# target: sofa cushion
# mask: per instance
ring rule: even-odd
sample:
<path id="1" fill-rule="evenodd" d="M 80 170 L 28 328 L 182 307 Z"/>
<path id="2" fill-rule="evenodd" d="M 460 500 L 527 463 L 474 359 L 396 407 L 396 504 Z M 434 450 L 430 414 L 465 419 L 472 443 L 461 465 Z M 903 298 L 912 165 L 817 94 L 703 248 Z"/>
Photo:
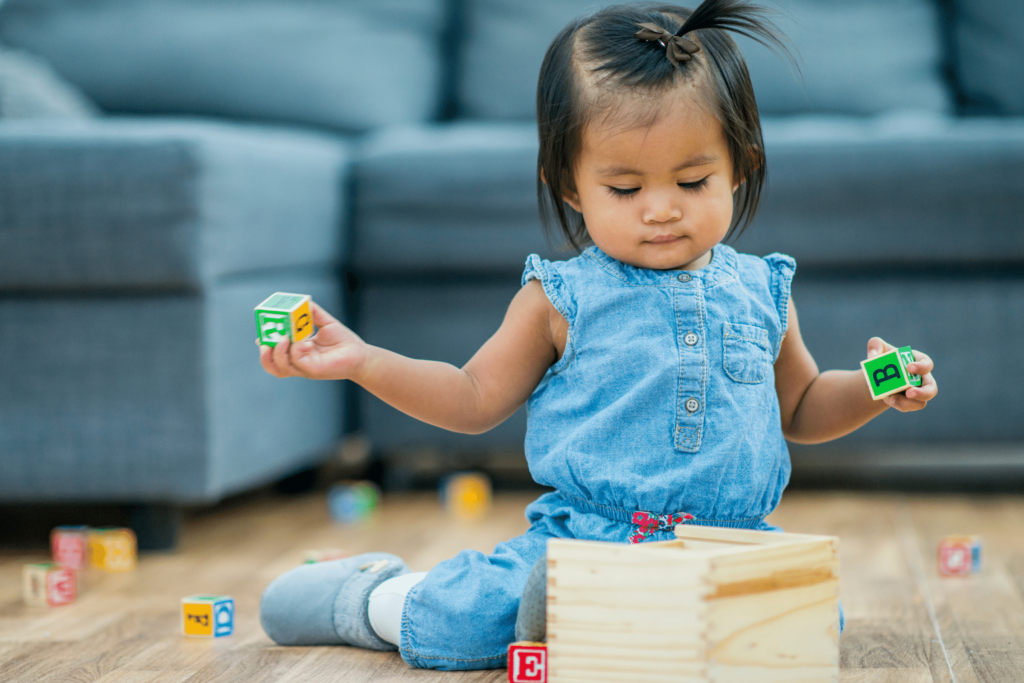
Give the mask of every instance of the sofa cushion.
<path id="1" fill-rule="evenodd" d="M 91 118 L 98 114 L 96 106 L 76 88 L 62 79 L 43 61 L 23 51 L 0 48 L 0 119 L 70 119 Z"/>
<path id="2" fill-rule="evenodd" d="M 558 256 L 547 244 L 540 225 L 536 192 L 537 136 L 534 124 L 459 123 L 385 130 L 368 138 L 361 148 L 355 167 L 355 195 L 353 261 L 361 271 L 438 270 L 484 271 L 498 269 L 521 269 L 526 255 L 535 252 Z"/>
<path id="3" fill-rule="evenodd" d="M 0 40 L 40 55 L 106 109 L 118 112 L 177 113 L 226 116 L 325 126 L 348 131 L 360 131 L 374 126 L 426 120 L 436 114 L 440 72 L 439 40 L 444 18 L 444 0 L 306 0 L 299 2 L 268 0 L 240 3 L 235 0 L 90 0 L 9 0 L 0 10 Z"/>
<path id="4" fill-rule="evenodd" d="M 1020 231 L 1020 197 L 1024 195 L 1024 120 L 958 120 L 937 116 L 903 116 L 870 118 L 821 117 L 765 120 L 764 129 L 768 166 L 768 187 L 755 223 L 736 245 L 740 250 L 758 253 L 781 251 L 792 254 L 802 265 L 869 264 L 877 265 L 948 264 L 1024 261 L 1024 232 Z M 354 221 L 354 262 L 363 271 L 411 270 L 521 271 L 526 254 L 537 251 L 561 259 L 567 255 L 547 248 L 540 225 L 535 191 L 537 142 L 534 125 L 472 123 L 388 131 L 372 138 L 363 150 L 355 170 L 358 188 Z"/>
<path id="5" fill-rule="evenodd" d="M 762 254 L 777 250 L 792 254 L 804 267 L 855 264 L 895 268 L 918 265 L 967 266 L 997 262 L 1024 263 L 1024 231 L 1020 230 L 1020 197 L 1024 196 L 1024 120 L 962 119 L 922 116 L 895 116 L 870 119 L 815 118 L 765 121 L 764 131 L 768 168 L 768 186 L 754 226 L 735 244 L 739 250 Z"/>
<path id="6" fill-rule="evenodd" d="M 947 110 L 950 99 L 940 75 L 942 54 L 938 14 L 932 0 L 765 0 L 762 4 L 787 8 L 777 21 L 799 51 L 805 86 L 787 62 L 749 40 L 739 39 L 752 75 L 762 114 L 785 114 L 801 112 L 868 114 L 894 109 Z M 494 119 L 533 119 L 537 80 L 543 56 L 552 39 L 571 19 L 612 3 L 586 0 L 467 0 L 467 33 L 459 92 L 462 113 L 468 117 Z"/>
<path id="7" fill-rule="evenodd" d="M 114 288 L 198 289 L 218 277 L 264 269 L 333 267 L 341 256 L 348 146 L 336 137 L 273 129 L 205 123 L 107 119 L 87 122 L 10 122 L 0 125 L 0 289 L 47 290 Z"/>
<path id="8" fill-rule="evenodd" d="M 978 114 L 1024 115 L 1024 21 L 1024 3 L 1019 0 L 953 0 L 952 32 L 955 67 L 961 89 L 966 100 L 966 112 Z"/>

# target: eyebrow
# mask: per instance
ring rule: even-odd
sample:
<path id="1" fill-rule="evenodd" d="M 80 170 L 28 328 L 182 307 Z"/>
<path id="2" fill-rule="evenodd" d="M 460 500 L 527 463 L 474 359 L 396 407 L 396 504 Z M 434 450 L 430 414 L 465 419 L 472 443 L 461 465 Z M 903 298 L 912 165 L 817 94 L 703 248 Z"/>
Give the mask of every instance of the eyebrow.
<path id="1" fill-rule="evenodd" d="M 714 155 L 700 155 L 688 159 L 672 169 L 673 173 L 689 168 L 693 167 L 706 165 L 718 161 L 718 157 Z M 604 168 L 598 169 L 597 174 L 603 176 L 636 175 L 643 175 L 643 173 L 633 168 L 622 166 L 613 166 Z"/>

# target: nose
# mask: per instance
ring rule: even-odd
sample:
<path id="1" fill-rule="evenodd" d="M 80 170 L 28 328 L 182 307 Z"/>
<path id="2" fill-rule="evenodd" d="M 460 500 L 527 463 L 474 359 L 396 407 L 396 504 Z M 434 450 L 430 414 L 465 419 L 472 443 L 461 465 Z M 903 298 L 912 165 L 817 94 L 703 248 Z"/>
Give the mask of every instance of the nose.
<path id="1" fill-rule="evenodd" d="M 682 219 L 682 210 L 680 205 L 669 196 L 658 193 L 649 196 L 649 201 L 644 207 L 642 219 L 644 223 L 652 225 L 657 224 L 674 222 Z"/>

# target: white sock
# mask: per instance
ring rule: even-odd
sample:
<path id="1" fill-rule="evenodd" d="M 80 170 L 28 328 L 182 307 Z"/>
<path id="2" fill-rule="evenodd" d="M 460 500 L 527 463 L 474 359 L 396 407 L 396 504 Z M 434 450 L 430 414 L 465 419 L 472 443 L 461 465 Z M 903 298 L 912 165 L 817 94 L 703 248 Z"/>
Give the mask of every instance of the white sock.
<path id="1" fill-rule="evenodd" d="M 386 580 L 370 593 L 368 605 L 368 615 L 371 627 L 380 638 L 395 645 L 400 645 L 400 639 L 402 616 L 406 597 L 411 589 L 426 577 L 427 571 L 407 574 Z"/>

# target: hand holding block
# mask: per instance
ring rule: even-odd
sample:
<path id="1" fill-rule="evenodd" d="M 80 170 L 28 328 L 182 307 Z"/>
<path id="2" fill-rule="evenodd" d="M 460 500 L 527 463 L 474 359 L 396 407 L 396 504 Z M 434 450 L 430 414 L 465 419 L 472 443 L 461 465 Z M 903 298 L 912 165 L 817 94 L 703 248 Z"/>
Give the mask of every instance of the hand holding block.
<path id="1" fill-rule="evenodd" d="M 134 570 L 137 562 L 137 544 L 134 532 L 127 528 L 100 528 L 89 530 L 89 547 L 90 563 L 92 567 L 112 572 L 121 572 Z"/>
<path id="2" fill-rule="evenodd" d="M 182 598 L 182 632 L 184 636 L 214 638 L 228 636 L 233 633 L 234 602 L 231 596 L 212 596 L 196 595 Z"/>
<path id="3" fill-rule="evenodd" d="M 510 644 L 508 648 L 508 683 L 547 683 L 547 644 L 523 641 Z"/>
<path id="4" fill-rule="evenodd" d="M 286 337 L 294 343 L 310 336 L 314 332 L 310 308 L 311 297 L 307 295 L 278 292 L 268 298 L 254 309 L 259 341 L 262 345 L 274 346 Z"/>
<path id="5" fill-rule="evenodd" d="M 53 563 L 25 564 L 23 570 L 23 598 L 27 605 L 48 605 L 53 606 L 67 604 L 74 602 L 76 595 L 75 571 L 68 568 L 60 567 Z"/>
<path id="6" fill-rule="evenodd" d="M 88 557 L 88 546 L 89 528 L 85 526 L 58 526 L 51 531 L 51 544 L 53 560 L 57 565 L 76 570 L 84 568 Z"/>
<path id="7" fill-rule="evenodd" d="M 873 400 L 879 400 L 892 394 L 904 391 L 912 386 L 921 386 L 921 379 L 919 375 L 911 375 L 906 367 L 915 360 L 910 346 L 886 352 L 875 357 L 861 362 L 862 368 Z"/>
<path id="8" fill-rule="evenodd" d="M 938 572 L 944 576 L 966 576 L 979 572 L 981 565 L 981 538 L 977 536 L 951 536 L 944 539 L 940 542 L 938 550 Z"/>
<path id="9" fill-rule="evenodd" d="M 442 503 L 450 514 L 463 519 L 474 519 L 482 517 L 490 510 L 492 499 L 492 492 L 491 483 L 488 477 L 481 473 L 456 473 L 448 476 L 441 480 L 440 492 Z"/>

